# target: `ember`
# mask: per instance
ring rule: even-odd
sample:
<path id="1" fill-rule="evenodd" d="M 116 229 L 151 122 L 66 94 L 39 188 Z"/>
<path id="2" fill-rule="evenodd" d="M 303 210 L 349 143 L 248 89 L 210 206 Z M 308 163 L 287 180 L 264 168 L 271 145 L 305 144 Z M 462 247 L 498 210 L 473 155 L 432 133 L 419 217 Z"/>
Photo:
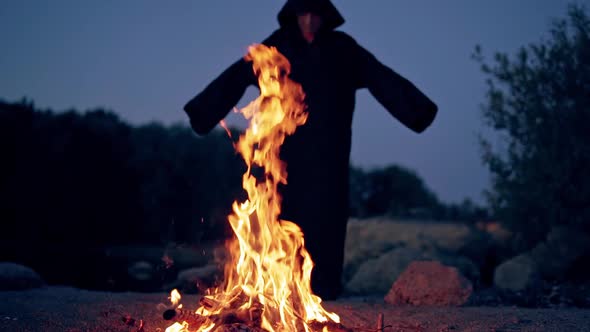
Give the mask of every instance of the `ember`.
<path id="1" fill-rule="evenodd" d="M 140 319 L 138 320 L 128 315 L 126 315 L 121 318 L 124 324 L 130 327 L 137 327 L 137 328 L 136 332 L 143 332 L 145 331 L 144 327 L 144 321 Z"/>
<path id="2" fill-rule="evenodd" d="M 225 267 L 225 281 L 221 287 L 209 290 L 209 294 L 202 299 L 200 307 L 194 312 L 186 312 L 178 305 L 179 295 L 174 293 L 172 298 L 175 308 L 166 311 L 166 317 L 179 322 L 167 328 L 167 332 L 208 331 L 307 331 L 346 331 L 339 322 L 338 314 L 328 312 L 322 307 L 320 298 L 312 293 L 310 283 L 313 261 L 305 248 L 303 233 L 295 223 L 278 219 L 281 211 L 281 198 L 277 191 L 278 184 L 287 184 L 286 164 L 279 159 L 279 150 L 286 136 L 294 133 L 297 127 L 306 122 L 304 94 L 300 85 L 289 79 L 291 67 L 287 59 L 274 48 L 269 48 L 263 45 L 250 46 L 246 60 L 251 61 L 260 86 L 260 96 L 240 112 L 250 121 L 250 126 L 234 146 L 247 164 L 247 170 L 243 177 L 243 186 L 249 196 L 245 202 L 234 202 L 232 215 L 227 217 L 236 236 L 226 244 L 231 257 Z M 264 176 L 254 176 L 254 169 L 263 170 Z"/>

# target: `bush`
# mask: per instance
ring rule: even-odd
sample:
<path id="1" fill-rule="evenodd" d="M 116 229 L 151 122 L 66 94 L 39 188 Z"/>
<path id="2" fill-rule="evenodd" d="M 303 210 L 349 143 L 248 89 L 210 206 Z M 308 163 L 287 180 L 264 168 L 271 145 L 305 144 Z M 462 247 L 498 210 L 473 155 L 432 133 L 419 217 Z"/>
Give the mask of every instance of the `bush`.
<path id="1" fill-rule="evenodd" d="M 488 193 L 488 200 L 495 214 L 511 228 L 522 235 L 523 245 L 528 247 L 543 238 L 552 225 L 571 225 L 588 229 L 590 218 L 590 179 L 587 175 L 590 164 L 590 22 L 584 7 L 570 6 L 567 18 L 556 21 L 550 30 L 549 38 L 538 43 L 523 47 L 512 57 L 502 53 L 496 53 L 492 65 L 488 64 L 484 58 L 480 47 L 476 47 L 474 57 L 488 77 L 486 101 L 482 108 L 485 121 L 502 139 L 501 143 L 495 145 L 488 139 L 481 138 L 483 160 L 493 175 L 493 187 Z"/>

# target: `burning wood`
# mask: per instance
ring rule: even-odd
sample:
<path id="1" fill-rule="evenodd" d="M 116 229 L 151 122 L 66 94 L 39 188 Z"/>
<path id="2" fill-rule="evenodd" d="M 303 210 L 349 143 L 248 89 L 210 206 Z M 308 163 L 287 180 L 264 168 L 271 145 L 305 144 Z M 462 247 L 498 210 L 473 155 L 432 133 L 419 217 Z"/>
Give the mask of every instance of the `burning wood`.
<path id="1" fill-rule="evenodd" d="M 168 309 L 163 314 L 164 319 L 179 323 L 186 322 L 192 327 L 198 328 L 202 326 L 209 326 L 213 323 L 215 327 L 211 332 L 269 332 L 261 327 L 262 307 L 254 308 L 243 310 L 230 309 L 224 310 L 222 314 L 209 316 L 202 316 L 194 312 L 183 309 Z M 312 331 L 349 332 L 353 332 L 353 330 L 346 328 L 342 324 L 333 322 L 322 323 L 315 321 L 306 326 Z M 378 328 L 377 331 L 382 332 L 384 327 Z"/>
<path id="2" fill-rule="evenodd" d="M 257 328 L 249 326 L 244 324 L 238 324 L 240 323 L 236 324 L 221 325 L 218 328 L 213 331 L 217 332 L 267 332 L 261 328 Z"/>
<path id="3" fill-rule="evenodd" d="M 179 323 L 184 322 L 188 323 L 191 327 L 208 326 L 212 324 L 216 326 L 234 326 L 231 328 L 236 328 L 236 326 L 248 326 L 253 329 L 260 329 L 262 321 L 263 307 L 261 303 L 256 301 L 244 308 L 244 303 L 248 301 L 246 295 L 236 297 L 233 301 L 228 301 L 228 305 L 217 314 L 207 315 L 202 315 L 195 312 L 178 307 L 167 309 L 163 314 L 163 319 L 174 321 Z M 215 299 L 208 297 L 202 297 L 199 302 L 202 308 L 208 310 L 212 310 L 218 306 L 223 305 Z"/>
<path id="4" fill-rule="evenodd" d="M 383 332 L 384 328 L 384 317 L 383 313 L 379 313 L 378 315 L 377 324 L 377 331 L 379 332 Z"/>

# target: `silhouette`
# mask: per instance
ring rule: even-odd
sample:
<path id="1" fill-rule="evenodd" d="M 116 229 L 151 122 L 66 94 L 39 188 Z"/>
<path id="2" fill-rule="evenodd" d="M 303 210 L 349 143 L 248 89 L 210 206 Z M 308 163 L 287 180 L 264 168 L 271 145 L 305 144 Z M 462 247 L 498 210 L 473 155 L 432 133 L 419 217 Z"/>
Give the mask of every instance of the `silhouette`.
<path id="1" fill-rule="evenodd" d="M 392 115 L 409 128 L 418 133 L 423 131 L 433 122 L 438 107 L 409 81 L 381 63 L 369 52 L 357 44 L 352 37 L 335 29 L 344 23 L 344 19 L 329 0 L 288 0 L 277 16 L 281 27 L 262 43 L 268 46 L 274 46 L 290 60 L 292 67 L 291 78 L 301 84 L 306 95 L 305 101 L 309 114 L 308 121 L 283 143 L 281 158 L 287 163 L 288 185 L 281 188 L 283 199 L 283 209 L 282 218 L 296 222 L 303 229 L 307 247 L 316 265 L 312 274 L 312 287 L 314 292 L 325 299 L 335 299 L 341 292 L 341 279 L 343 260 L 343 252 L 348 214 L 348 192 L 349 159 L 351 143 L 351 127 L 356 90 L 366 88 Z M 241 58 L 227 69 L 201 92 L 186 104 L 184 108 L 189 117 L 192 128 L 200 135 L 208 133 L 236 105 L 248 86 L 257 84 L 250 64 Z"/>

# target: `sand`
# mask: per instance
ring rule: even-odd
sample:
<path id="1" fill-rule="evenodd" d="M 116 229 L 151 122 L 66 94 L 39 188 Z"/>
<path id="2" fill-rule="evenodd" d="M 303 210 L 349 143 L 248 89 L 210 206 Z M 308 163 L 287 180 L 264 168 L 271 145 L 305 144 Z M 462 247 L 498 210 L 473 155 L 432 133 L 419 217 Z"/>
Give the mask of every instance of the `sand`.
<path id="1" fill-rule="evenodd" d="M 159 303 L 167 303 L 167 294 L 163 293 L 148 294 L 142 293 L 117 293 L 90 291 L 66 287 L 48 287 L 25 291 L 0 292 L 0 331 L 5 332 L 29 331 L 40 332 L 71 332 L 94 331 L 123 332 L 138 331 L 139 320 L 143 320 L 145 332 L 164 331 L 169 322 L 162 320 L 162 310 L 157 307 Z M 356 299 L 344 299 L 325 303 L 326 308 L 339 314 L 344 325 L 357 331 L 376 330 L 378 313 L 383 313 L 387 332 L 440 332 L 471 331 L 475 332 L 510 331 L 590 331 L 590 309 L 531 309 L 511 307 L 467 307 L 451 308 L 429 307 L 397 307 L 375 301 L 369 302 Z M 193 308 L 198 300 L 198 296 L 184 296 L 183 301 L 186 307 Z M 122 319 L 124 315 L 136 320 L 134 326 L 126 325 Z"/>

